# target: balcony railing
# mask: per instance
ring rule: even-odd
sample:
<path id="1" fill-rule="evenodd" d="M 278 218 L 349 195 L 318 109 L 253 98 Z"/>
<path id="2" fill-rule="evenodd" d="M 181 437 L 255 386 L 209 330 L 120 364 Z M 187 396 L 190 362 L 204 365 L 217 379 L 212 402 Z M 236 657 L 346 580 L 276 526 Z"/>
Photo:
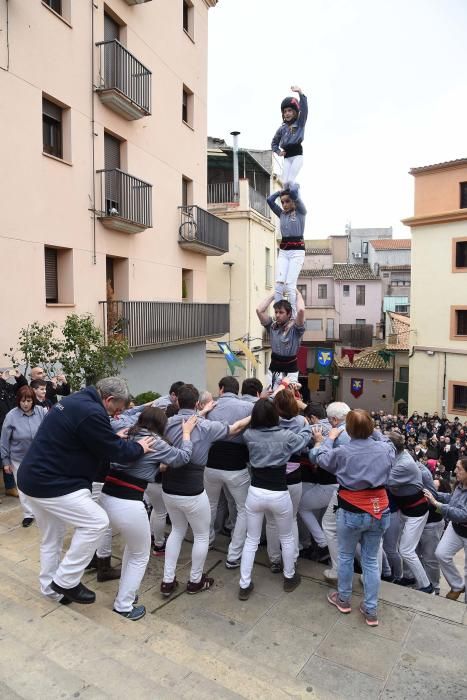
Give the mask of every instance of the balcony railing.
<path id="1" fill-rule="evenodd" d="M 97 88 L 101 101 L 128 120 L 135 120 L 151 114 L 151 84 L 152 76 L 150 71 L 117 40 L 97 42 L 96 46 L 99 48 L 99 84 Z"/>
<path id="2" fill-rule="evenodd" d="M 208 204 L 232 203 L 235 201 L 234 196 L 234 189 L 233 182 L 223 182 L 221 183 L 216 183 L 208 184 Z M 270 210 L 266 200 L 266 197 L 249 184 L 249 206 L 253 209 L 261 214 L 266 218 L 270 218 Z"/>
<path id="3" fill-rule="evenodd" d="M 309 303 L 310 308 L 334 307 L 334 296 L 323 298 L 319 298 L 313 295 L 310 305 Z"/>
<path id="4" fill-rule="evenodd" d="M 180 214 L 179 243 L 181 247 L 199 253 L 206 255 L 221 255 L 229 251 L 229 246 L 228 223 L 218 217 L 195 205 L 179 206 Z"/>
<path id="5" fill-rule="evenodd" d="M 100 179 L 99 185 L 100 195 L 100 211 L 99 218 L 106 227 L 130 233 L 136 233 L 152 227 L 152 185 L 126 173 L 118 169 L 104 169 L 96 172 Z"/>
<path id="6" fill-rule="evenodd" d="M 249 186 L 249 191 L 250 207 L 261 214 L 266 218 L 270 218 L 270 209 L 267 203 L 265 196 L 256 190 L 251 186 Z"/>
<path id="7" fill-rule="evenodd" d="M 372 345 L 372 341 L 374 329 L 372 325 L 368 324 L 339 324 L 339 331 L 340 339 L 343 345 L 359 348 L 364 348 Z"/>
<path id="8" fill-rule="evenodd" d="M 126 339 L 131 350 L 134 351 L 189 343 L 223 335 L 229 331 L 229 304 L 178 302 L 139 301 L 102 301 L 103 325 L 107 342 L 111 339 Z"/>

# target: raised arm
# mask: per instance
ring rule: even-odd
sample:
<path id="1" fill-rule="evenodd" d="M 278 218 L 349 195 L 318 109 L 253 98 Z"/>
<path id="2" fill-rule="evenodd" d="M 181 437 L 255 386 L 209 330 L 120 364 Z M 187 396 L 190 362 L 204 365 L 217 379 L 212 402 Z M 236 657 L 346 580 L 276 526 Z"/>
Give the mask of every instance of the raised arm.
<path id="1" fill-rule="evenodd" d="M 268 325 L 271 319 L 268 310 L 270 305 L 274 298 L 275 294 L 272 294 L 265 299 L 257 306 L 256 311 L 258 317 L 262 325 L 264 326 Z"/>
<path id="2" fill-rule="evenodd" d="M 289 190 L 291 199 L 295 202 L 296 211 L 300 214 L 304 215 L 308 214 L 305 206 L 299 195 L 299 187 L 296 183 L 289 188 Z"/>
<path id="3" fill-rule="evenodd" d="M 283 211 L 281 207 L 279 207 L 276 203 L 276 199 L 280 196 L 282 191 L 280 190 L 272 194 L 267 198 L 267 202 L 272 211 L 280 218 L 281 215 Z"/>
<path id="4" fill-rule="evenodd" d="M 237 434 L 241 432 L 246 429 L 249 424 L 251 420 L 251 415 L 246 417 L 238 420 L 234 423 L 229 426 L 229 435 L 232 436 Z"/>
<path id="5" fill-rule="evenodd" d="M 296 318 L 295 320 L 296 326 L 300 327 L 304 326 L 305 322 L 305 305 L 303 297 L 297 288 L 296 297 Z"/>
<path id="6" fill-rule="evenodd" d="M 308 103 L 306 95 L 304 94 L 299 86 L 292 86 L 291 88 L 292 92 L 296 92 L 299 96 L 300 111 L 299 116 L 299 122 L 301 126 L 304 126 L 307 120 L 308 114 Z"/>

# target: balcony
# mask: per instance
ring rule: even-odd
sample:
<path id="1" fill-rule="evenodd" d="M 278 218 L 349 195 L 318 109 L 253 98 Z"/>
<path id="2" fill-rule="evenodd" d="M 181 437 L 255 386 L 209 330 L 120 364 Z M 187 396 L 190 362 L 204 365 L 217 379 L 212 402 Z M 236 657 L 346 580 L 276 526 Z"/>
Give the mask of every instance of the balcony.
<path id="1" fill-rule="evenodd" d="M 151 84 L 152 76 L 150 71 L 117 40 L 97 42 L 96 46 L 99 48 L 99 85 L 96 89 L 102 102 L 127 120 L 136 120 L 151 114 Z"/>
<path id="2" fill-rule="evenodd" d="M 179 206 L 180 214 L 179 239 L 179 245 L 184 249 L 209 256 L 218 256 L 228 252 L 229 246 L 228 223 L 218 217 L 195 205 Z"/>
<path id="3" fill-rule="evenodd" d="M 105 227 L 128 233 L 137 233 L 152 227 L 152 185 L 145 182 L 118 169 L 104 169 L 96 172 L 100 179 L 99 185 L 100 193 L 100 211 L 97 216 Z"/>
<path id="4" fill-rule="evenodd" d="M 372 345 L 372 341 L 374 330 L 373 326 L 370 324 L 339 324 L 339 329 L 340 341 L 345 346 L 360 348 L 368 347 Z"/>
<path id="5" fill-rule="evenodd" d="M 223 335 L 229 331 L 229 304 L 145 301 L 101 301 L 103 316 L 103 325 L 107 342 L 111 339 L 126 339 L 132 352 L 196 342 Z"/>
<path id="6" fill-rule="evenodd" d="M 245 206 L 255 210 L 266 218 L 270 219 L 270 210 L 265 196 L 250 185 L 245 180 L 240 180 L 240 206 Z M 233 187 L 233 182 L 225 182 L 208 184 L 208 204 L 227 204 L 235 202 Z M 248 202 L 244 203 L 243 198 L 244 193 L 243 186 L 244 181 L 248 184 Z"/>
<path id="7" fill-rule="evenodd" d="M 306 305 L 308 309 L 309 308 L 334 308 L 335 303 L 334 302 L 334 296 L 323 298 L 319 298 L 316 296 L 314 296 L 311 301 L 311 303 Z"/>

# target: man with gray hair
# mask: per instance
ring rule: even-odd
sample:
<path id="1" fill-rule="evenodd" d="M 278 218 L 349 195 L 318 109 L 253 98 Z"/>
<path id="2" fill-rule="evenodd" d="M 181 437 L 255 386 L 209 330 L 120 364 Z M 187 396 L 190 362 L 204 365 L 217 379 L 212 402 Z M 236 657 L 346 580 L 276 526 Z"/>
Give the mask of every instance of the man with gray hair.
<path id="1" fill-rule="evenodd" d="M 338 558 L 337 535 L 336 509 L 338 504 L 337 495 L 337 484 L 322 519 L 322 529 L 324 533 L 329 551 L 332 568 L 324 570 L 324 576 L 329 582 L 337 582 L 337 562 Z M 333 448 L 344 444 L 350 442 L 350 437 L 347 433 L 345 427 L 346 416 L 351 410 L 349 406 L 343 402 L 334 402 L 329 404 L 326 410 L 327 418 L 330 426 L 339 430 L 339 433 L 333 444 Z M 318 448 L 325 437 L 322 430 L 315 426 L 313 431 L 315 439 L 315 444 Z M 314 455 L 316 463 L 320 466 L 319 448 Z"/>
<path id="2" fill-rule="evenodd" d="M 150 450 L 155 439 L 147 437 L 136 442 L 123 440 L 111 429 L 109 417 L 124 407 L 128 399 L 128 388 L 125 381 L 118 377 L 109 377 L 64 399 L 52 408 L 42 423 L 31 446 L 18 471 L 18 486 L 30 499 L 32 509 L 42 536 L 40 549 L 41 567 L 39 579 L 42 593 L 52 599 L 66 604 L 72 602 L 88 604 L 95 602 L 95 594 L 80 582 L 83 574 L 109 524 L 107 514 L 91 497 L 92 481 L 99 481 L 98 471 L 110 461 L 125 463 L 134 461 Z M 69 549 L 60 561 L 67 526 L 72 526 L 74 531 Z"/>

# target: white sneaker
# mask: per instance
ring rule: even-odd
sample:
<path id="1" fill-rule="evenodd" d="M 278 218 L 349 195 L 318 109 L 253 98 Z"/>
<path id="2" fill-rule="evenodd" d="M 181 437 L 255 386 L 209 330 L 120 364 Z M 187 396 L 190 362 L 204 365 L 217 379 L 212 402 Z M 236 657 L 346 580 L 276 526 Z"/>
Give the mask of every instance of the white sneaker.
<path id="1" fill-rule="evenodd" d="M 337 573 L 335 570 L 331 569 L 325 569 L 323 573 L 324 578 L 329 582 L 334 584 L 337 583 L 338 577 L 337 578 Z"/>

